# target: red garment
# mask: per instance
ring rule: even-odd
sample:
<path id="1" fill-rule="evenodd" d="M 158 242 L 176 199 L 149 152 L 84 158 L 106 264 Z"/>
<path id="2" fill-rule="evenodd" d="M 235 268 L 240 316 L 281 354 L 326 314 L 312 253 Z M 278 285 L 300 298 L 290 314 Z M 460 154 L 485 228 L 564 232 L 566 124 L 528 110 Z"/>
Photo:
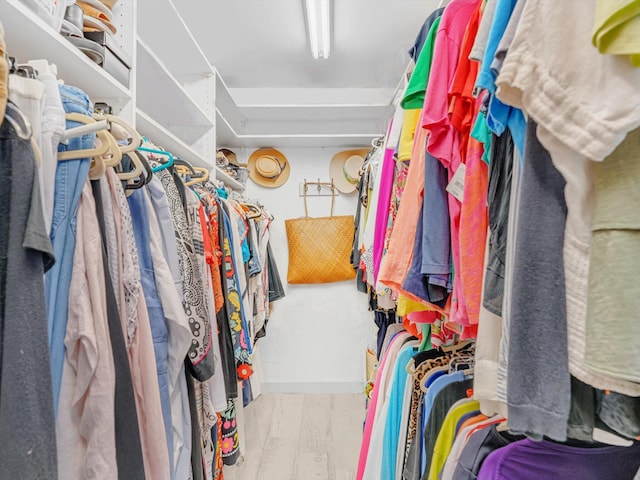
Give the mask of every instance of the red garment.
<path id="1" fill-rule="evenodd" d="M 465 163 L 470 135 L 473 123 L 477 115 L 476 100 L 473 96 L 473 92 L 479 69 L 479 63 L 470 60 L 469 56 L 476 38 L 480 21 L 483 4 L 479 4 L 472 16 L 464 35 L 457 66 L 449 94 L 450 106 L 449 110 L 451 125 L 457 129 L 460 134 L 460 150 L 462 162 Z"/>
<path id="2" fill-rule="evenodd" d="M 219 236 L 218 207 L 214 205 L 209 216 L 208 231 L 204 236 L 206 249 L 208 244 L 211 254 L 212 261 L 210 263 L 207 255 L 207 262 L 210 266 L 210 270 L 212 281 L 212 287 L 216 314 L 219 313 L 223 306 L 225 301 L 222 286 L 221 268 L 222 262 L 222 253 Z"/>

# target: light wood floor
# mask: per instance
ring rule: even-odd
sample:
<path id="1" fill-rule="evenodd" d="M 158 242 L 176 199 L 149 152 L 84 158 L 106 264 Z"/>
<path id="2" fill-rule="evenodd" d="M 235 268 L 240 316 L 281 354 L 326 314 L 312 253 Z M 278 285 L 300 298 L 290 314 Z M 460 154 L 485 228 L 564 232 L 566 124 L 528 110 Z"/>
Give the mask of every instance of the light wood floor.
<path id="1" fill-rule="evenodd" d="M 364 396 L 360 394 L 263 394 L 245 409 L 246 441 L 246 459 L 238 465 L 224 468 L 225 480 L 355 480 L 365 411 Z"/>

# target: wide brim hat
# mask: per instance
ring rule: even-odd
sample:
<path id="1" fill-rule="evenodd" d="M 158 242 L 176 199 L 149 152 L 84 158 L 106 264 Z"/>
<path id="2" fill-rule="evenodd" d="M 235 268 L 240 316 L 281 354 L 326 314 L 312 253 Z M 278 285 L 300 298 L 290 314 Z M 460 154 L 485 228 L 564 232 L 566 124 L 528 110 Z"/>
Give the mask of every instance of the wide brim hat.
<path id="1" fill-rule="evenodd" d="M 282 153 L 275 149 L 271 148 L 261 148 L 252 153 L 247 163 L 247 167 L 249 171 L 249 176 L 256 184 L 269 188 L 277 188 L 284 184 L 288 179 L 290 175 L 290 166 L 288 160 Z"/>
<path id="2" fill-rule="evenodd" d="M 338 190 L 343 193 L 351 193 L 355 191 L 360 178 L 362 167 L 370 149 L 364 148 L 362 149 L 345 150 L 334 155 L 330 161 L 329 170 L 330 177 Z"/>

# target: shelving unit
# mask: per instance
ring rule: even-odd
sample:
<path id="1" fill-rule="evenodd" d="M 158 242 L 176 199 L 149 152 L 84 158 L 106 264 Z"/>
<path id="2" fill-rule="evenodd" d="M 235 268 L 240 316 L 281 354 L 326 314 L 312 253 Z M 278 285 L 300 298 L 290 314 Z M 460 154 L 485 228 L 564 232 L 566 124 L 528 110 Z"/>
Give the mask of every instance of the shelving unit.
<path id="1" fill-rule="evenodd" d="M 21 61 L 44 58 L 57 66 L 59 77 L 64 79 L 67 84 L 79 86 L 89 95 L 94 102 L 105 102 L 112 106 L 115 112 L 120 112 L 133 98 L 132 91 L 121 84 L 77 49 L 49 25 L 38 17 L 27 7 L 17 0 L 3 0 L 0 4 L 0 18 L 4 27 L 7 52 Z M 23 41 L 25 37 L 30 38 L 29 42 Z"/>
<path id="2" fill-rule="evenodd" d="M 337 105 L 319 109 L 317 105 L 237 105 L 222 77 L 210 63 L 177 9 L 177 0 L 120 0 L 114 21 L 118 29 L 116 39 L 134 62 L 130 78 L 130 88 L 125 87 L 89 59 L 19 0 L 0 0 L 0 18 L 3 23 L 8 52 L 20 61 L 43 58 L 57 65 L 60 78 L 68 84 L 78 86 L 88 94 L 94 102 L 105 102 L 113 107 L 114 112 L 135 123 L 140 132 L 157 144 L 171 151 L 197 166 L 209 168 L 231 189 L 244 190 L 244 186 L 217 168 L 215 162 L 216 150 L 221 147 L 236 149 L 270 146 L 289 147 L 349 147 L 368 144 L 376 135 L 377 126 L 363 122 L 361 131 L 346 133 L 340 121 L 331 123 L 329 130 L 314 127 L 329 117 L 351 119 L 370 116 L 367 109 L 372 107 Z M 300 122 L 292 123 L 290 114 L 294 108 Z"/>
<path id="3" fill-rule="evenodd" d="M 210 169 L 216 171 L 216 178 L 220 180 L 231 189 L 242 191 L 245 187 L 215 166 L 215 159 L 211 160 L 203 156 L 140 109 L 136 110 L 136 125 L 139 132 L 143 135 L 151 139 L 160 146 L 187 161 L 193 165 Z"/>
<path id="4" fill-rule="evenodd" d="M 194 143 L 214 128 L 214 123 L 200 106 L 177 80 L 164 64 L 142 40 L 138 39 L 137 46 L 137 96 L 136 103 L 138 107 L 149 115 L 168 130 L 189 144 Z"/>
<path id="5" fill-rule="evenodd" d="M 136 111 L 136 127 L 139 133 L 149 138 L 156 144 L 182 158 L 195 166 L 209 168 L 215 167 L 215 162 L 210 161 L 201 154 L 188 145 L 181 139 L 159 123 L 146 113 L 139 108 Z"/>
<path id="6" fill-rule="evenodd" d="M 138 35 L 147 45 L 151 46 L 158 56 L 181 84 L 190 83 L 195 78 L 200 78 L 213 72 L 213 69 L 202 50 L 171 0 L 138 0 Z M 153 22 L 144 21 L 149 18 L 153 18 Z"/>

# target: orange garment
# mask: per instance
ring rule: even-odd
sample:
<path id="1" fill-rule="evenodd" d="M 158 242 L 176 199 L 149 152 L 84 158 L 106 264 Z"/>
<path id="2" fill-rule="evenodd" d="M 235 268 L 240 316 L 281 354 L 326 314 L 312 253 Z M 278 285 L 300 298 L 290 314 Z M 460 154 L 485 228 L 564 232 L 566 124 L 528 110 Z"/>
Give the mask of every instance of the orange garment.
<path id="1" fill-rule="evenodd" d="M 222 279 L 220 270 L 222 259 L 222 252 L 220 248 L 218 232 L 218 225 L 212 221 L 210 226 L 209 233 L 214 252 L 215 262 L 211 266 L 212 285 L 216 312 L 217 314 L 224 305 L 224 295 L 222 287 Z"/>
<path id="2" fill-rule="evenodd" d="M 478 415 L 470 418 L 463 422 L 457 431 L 461 432 L 466 428 L 472 425 L 474 425 L 487 420 L 489 419 L 489 417 L 483 414 Z"/>
<path id="3" fill-rule="evenodd" d="M 427 133 L 424 129 L 417 129 L 406 184 L 403 196 L 403 200 L 400 204 L 386 254 L 382 259 L 377 281 L 396 291 L 401 291 L 405 276 L 410 267 L 414 249 L 407 247 L 413 244 L 416 236 L 417 224 L 420 214 L 421 199 L 424 188 L 424 172 L 425 148 Z"/>
<path id="4" fill-rule="evenodd" d="M 469 439 L 474 433 L 490 426 L 493 425 L 505 422 L 506 420 L 505 418 L 501 417 L 498 418 L 490 419 L 479 423 L 467 433 L 467 439 Z"/>
<path id="5" fill-rule="evenodd" d="M 426 305 L 429 309 L 443 313 L 442 309 L 413 295 L 402 288 L 406 275 L 409 270 L 413 255 L 413 249 L 407 245 L 413 245 L 416 237 L 417 225 L 420 220 L 420 212 L 424 190 L 425 147 L 428 133 L 425 129 L 417 128 L 406 184 L 391 234 L 386 255 L 382 258 L 380 270 L 378 276 L 378 282 L 415 301 Z"/>
<path id="6" fill-rule="evenodd" d="M 467 157 L 465 181 L 460 221 L 460 277 L 465 297 L 468 320 L 471 326 L 464 336 L 466 338 L 476 338 L 482 299 L 482 284 L 484 268 L 484 257 L 488 226 L 487 192 L 488 188 L 488 167 L 482 159 L 484 148 L 483 144 L 470 137 Z"/>
<path id="7" fill-rule="evenodd" d="M 408 318 L 409 317 L 404 317 L 402 322 L 405 329 L 408 332 L 413 336 L 419 339 L 423 339 L 422 338 L 421 326 L 419 330 L 416 324 L 412 323 Z"/>
<path id="8" fill-rule="evenodd" d="M 224 305 L 224 296 L 222 288 L 222 282 L 220 269 L 222 253 L 219 245 L 218 230 L 219 226 L 217 222 L 217 208 L 213 208 L 214 212 L 209 217 L 209 222 L 206 221 L 204 210 L 202 206 L 200 208 L 200 217 L 203 230 L 203 236 L 205 247 L 205 252 L 207 263 L 209 267 L 212 283 L 212 287 L 216 314 L 218 313 Z"/>

